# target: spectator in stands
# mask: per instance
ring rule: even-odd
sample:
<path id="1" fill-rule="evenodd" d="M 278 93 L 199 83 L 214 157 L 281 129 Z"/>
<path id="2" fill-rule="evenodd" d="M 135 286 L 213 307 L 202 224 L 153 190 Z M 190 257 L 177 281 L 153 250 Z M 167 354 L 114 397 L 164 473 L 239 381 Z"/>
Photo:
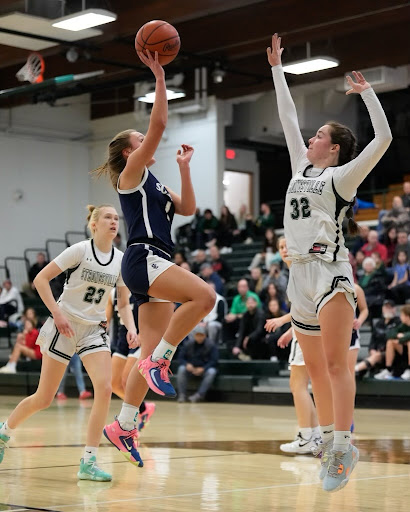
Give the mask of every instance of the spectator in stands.
<path id="1" fill-rule="evenodd" d="M 38 297 L 38 294 L 33 283 L 34 280 L 37 275 L 48 263 L 45 254 L 42 252 L 38 252 L 36 256 L 36 263 L 35 263 L 30 267 L 28 275 L 29 279 L 29 285 L 33 296 L 34 292 Z"/>
<path id="2" fill-rule="evenodd" d="M 409 270 L 408 257 L 406 251 L 399 251 L 397 257 L 398 262 L 393 267 L 394 272 L 394 276 L 392 282 L 388 286 L 388 294 L 393 301 L 398 304 L 404 304 L 410 297 L 410 289 Z"/>
<path id="3" fill-rule="evenodd" d="M 195 254 L 194 259 L 192 263 L 191 270 L 194 274 L 199 275 L 200 271 L 201 265 L 207 261 L 207 257 L 206 252 L 202 249 L 198 249 Z"/>
<path id="4" fill-rule="evenodd" d="M 359 284 L 364 292 L 369 311 L 369 319 L 378 318 L 381 314 L 382 305 L 385 298 L 386 290 L 386 286 L 384 277 L 380 275 L 376 268 L 376 264 L 373 258 L 369 257 L 366 257 L 363 262 L 363 266 L 364 274 L 359 281 Z"/>
<path id="5" fill-rule="evenodd" d="M 287 274 L 281 270 L 280 265 L 276 263 L 272 263 L 269 269 L 269 274 L 265 277 L 263 287 L 264 289 L 267 288 L 270 283 L 273 283 L 276 287 L 279 295 L 285 296 L 288 282 Z"/>
<path id="6" fill-rule="evenodd" d="M 278 244 L 277 237 L 275 231 L 271 228 L 267 228 L 265 232 L 264 239 L 264 244 L 261 253 L 256 253 L 249 267 L 249 270 L 256 267 L 263 265 L 267 269 L 269 269 L 271 263 L 280 263 L 281 259 L 280 255 L 278 251 Z"/>
<path id="7" fill-rule="evenodd" d="M 277 342 L 282 335 L 291 327 L 290 323 L 285 323 L 272 332 L 266 332 L 265 337 L 268 344 L 270 360 L 273 362 L 283 361 L 287 361 L 290 353 L 290 345 L 284 348 L 278 346 Z M 265 322 L 270 319 L 283 317 L 286 313 L 280 306 L 280 301 L 276 298 L 272 298 L 268 304 L 268 310 L 265 316 Z"/>
<path id="8" fill-rule="evenodd" d="M 364 271 L 362 265 L 365 258 L 365 256 L 362 250 L 361 249 L 356 252 L 355 259 L 355 263 L 356 263 L 355 267 L 356 277 L 358 281 L 359 281 L 364 274 Z"/>
<path id="9" fill-rule="evenodd" d="M 388 211 L 382 216 L 381 221 L 383 228 L 384 232 L 385 232 L 392 227 L 396 227 L 396 229 L 401 229 L 405 230 L 409 233 L 410 225 L 410 217 L 408 212 L 403 206 L 403 202 L 400 196 L 395 196 L 392 201 L 392 209 Z"/>
<path id="10" fill-rule="evenodd" d="M 404 355 L 407 359 L 406 364 L 406 368 L 401 375 L 402 379 L 410 381 L 410 305 L 406 305 L 401 308 L 400 315 L 401 323 L 396 327 L 388 331 L 386 335 L 388 339 L 386 344 L 385 367 L 382 371 L 375 375 L 375 378 L 379 380 L 387 380 L 393 378 L 393 364 L 395 361 L 397 355 L 403 357 Z M 407 349 L 407 354 L 405 354 L 405 346 Z"/>
<path id="11" fill-rule="evenodd" d="M 20 318 L 16 320 L 15 325 L 17 328 L 19 332 L 23 332 L 26 319 L 28 319 L 32 321 L 36 329 L 39 329 L 41 326 L 36 313 L 35 309 L 31 307 L 27 307 Z"/>
<path id="12" fill-rule="evenodd" d="M 368 242 L 363 245 L 361 249 L 365 256 L 368 257 L 374 252 L 378 252 L 380 255 L 384 263 L 388 262 L 387 261 L 387 249 L 384 245 L 379 242 L 378 237 L 378 233 L 374 230 L 370 230 L 368 237 Z"/>
<path id="13" fill-rule="evenodd" d="M 177 377 L 178 393 L 178 402 L 182 403 L 186 401 L 187 385 L 189 378 L 194 377 L 201 380 L 200 384 L 196 392 L 188 398 L 190 402 L 195 403 L 204 400 L 206 394 L 213 382 L 217 373 L 218 355 L 218 346 L 206 337 L 206 330 L 204 326 L 200 324 L 193 329 L 193 340 L 188 338 L 182 345 L 179 350 L 179 365 Z"/>
<path id="14" fill-rule="evenodd" d="M 203 248 L 206 246 L 214 245 L 216 242 L 216 235 L 218 227 L 218 220 L 213 214 L 212 209 L 206 209 L 204 212 L 204 216 L 199 220 L 197 231 L 197 248 Z"/>
<path id="15" fill-rule="evenodd" d="M 269 349 L 264 330 L 265 320 L 265 315 L 262 310 L 258 307 L 258 302 L 255 297 L 249 296 L 246 301 L 246 311 L 241 318 L 238 336 L 232 349 L 232 354 L 242 360 L 259 359 L 269 359 Z"/>
<path id="16" fill-rule="evenodd" d="M 263 284 L 264 278 L 262 274 L 262 271 L 260 267 L 255 267 L 250 270 L 250 272 L 249 289 L 259 295 L 261 294 L 263 288 Z"/>
<path id="17" fill-rule="evenodd" d="M 65 391 L 66 380 L 68 375 L 70 371 L 74 374 L 79 395 L 79 399 L 82 400 L 92 398 L 92 393 L 86 390 L 86 388 L 82 368 L 82 363 L 80 358 L 77 353 L 74 353 L 67 367 L 57 392 L 56 397 L 59 400 L 66 400 L 67 398 Z"/>
<path id="18" fill-rule="evenodd" d="M 186 270 L 190 272 L 192 271 L 189 262 L 185 261 L 180 264 L 180 267 L 185 269 Z"/>
<path id="19" fill-rule="evenodd" d="M 403 194 L 401 197 L 403 203 L 403 207 L 407 209 L 410 209 L 410 182 L 407 181 L 403 183 Z"/>
<path id="20" fill-rule="evenodd" d="M 177 251 L 174 253 L 174 257 L 173 259 L 175 264 L 179 266 L 181 266 L 182 263 L 187 261 L 185 254 L 183 251 Z"/>
<path id="21" fill-rule="evenodd" d="M 400 324 L 400 319 L 397 313 L 394 301 L 387 299 L 383 302 L 382 313 L 382 317 L 373 326 L 370 344 L 368 348 L 369 354 L 367 358 L 356 364 L 355 368 L 356 376 L 361 378 L 369 372 L 373 373 L 374 369 L 383 362 L 385 356 L 385 352 L 387 340 L 386 333 Z"/>
<path id="22" fill-rule="evenodd" d="M 221 206 L 221 214 L 218 225 L 217 232 L 217 243 L 219 247 L 226 248 L 231 248 L 234 236 L 234 232 L 237 228 L 237 224 L 236 220 L 234 216 L 226 205 Z"/>
<path id="23" fill-rule="evenodd" d="M 396 249 L 392 264 L 395 265 L 397 262 L 397 256 L 399 251 L 404 251 L 407 253 L 409 261 L 410 261 L 410 243 L 408 239 L 408 233 L 404 230 L 398 230 L 397 235 L 397 242 Z"/>
<path id="24" fill-rule="evenodd" d="M 285 299 L 287 293 L 284 292 L 280 292 L 277 287 L 273 282 L 269 282 L 268 286 L 261 291 L 260 297 L 266 312 L 268 309 L 269 302 L 274 299 L 277 299 L 279 303 L 282 310 L 286 312 L 289 310 L 288 306 Z"/>
<path id="25" fill-rule="evenodd" d="M 26 319 L 23 332 L 17 335 L 16 343 L 10 356 L 8 363 L 0 369 L 0 373 L 12 374 L 16 373 L 16 367 L 20 356 L 33 360 L 41 359 L 42 356 L 40 346 L 35 344 L 39 333 L 39 332 L 35 327 L 32 320 Z"/>
<path id="26" fill-rule="evenodd" d="M 121 234 L 118 232 L 116 236 L 113 240 L 113 245 L 119 250 L 123 252 L 125 252 L 126 248 L 126 246 L 123 242 Z"/>
<path id="27" fill-rule="evenodd" d="M 385 234 L 381 237 L 381 243 L 386 246 L 387 252 L 387 259 L 386 264 L 389 268 L 391 266 L 395 253 L 397 245 L 397 231 L 396 227 L 390 227 Z"/>
<path id="28" fill-rule="evenodd" d="M 230 310 L 230 312 L 226 315 L 224 321 L 224 340 L 228 343 L 234 339 L 238 333 L 240 320 L 245 312 L 247 311 L 246 306 L 246 301 L 249 296 L 253 296 L 256 300 L 259 307 L 262 305 L 257 294 L 249 290 L 249 286 L 246 279 L 240 279 L 237 284 L 237 290 L 238 294 L 234 296 Z"/>
<path id="29" fill-rule="evenodd" d="M 224 295 L 224 286 L 222 280 L 218 274 L 213 270 L 211 263 L 206 262 L 201 265 L 200 272 L 200 276 L 207 284 L 213 283 L 216 292 L 221 295 Z"/>
<path id="30" fill-rule="evenodd" d="M 253 222 L 252 215 L 247 212 L 247 208 L 245 204 L 242 204 L 240 207 L 238 217 L 237 229 L 234 230 L 233 234 L 235 239 L 239 242 L 243 242 L 246 244 L 252 243 L 255 236 L 255 226 Z"/>
<path id="31" fill-rule="evenodd" d="M 3 287 L 0 294 L 0 327 L 4 327 L 7 325 L 7 321 L 10 316 L 16 313 L 21 314 L 23 311 L 24 307 L 22 299 L 20 293 L 16 287 L 12 285 L 12 282 L 7 278 L 3 283 Z"/>
<path id="32" fill-rule="evenodd" d="M 376 270 L 379 275 L 382 276 L 386 283 L 388 282 L 388 277 L 386 271 L 386 269 L 384 263 L 381 258 L 380 254 L 377 252 L 372 252 L 371 256 L 375 262 L 376 266 Z"/>
<path id="33" fill-rule="evenodd" d="M 227 303 L 224 297 L 216 292 L 216 301 L 214 307 L 208 315 L 202 320 L 202 323 L 206 329 L 208 339 L 217 345 L 222 341 L 222 327 L 224 319 L 228 311 Z M 210 283 L 211 286 L 215 288 L 214 284 Z"/>
<path id="34" fill-rule="evenodd" d="M 221 256 L 219 248 L 215 245 L 209 249 L 210 262 L 212 266 L 214 272 L 218 274 L 224 283 L 228 282 L 231 276 L 232 271 L 231 267 L 227 261 Z"/>
<path id="35" fill-rule="evenodd" d="M 270 207 L 267 203 L 262 203 L 260 207 L 260 214 L 256 220 L 255 224 L 256 228 L 258 234 L 264 234 L 267 228 L 271 228 L 274 229 L 275 225 L 275 219 Z"/>
<path id="36" fill-rule="evenodd" d="M 357 252 L 357 251 L 361 249 L 367 242 L 370 229 L 367 225 L 361 225 L 359 228 L 359 233 L 357 237 L 355 239 L 351 251 L 355 257 Z"/>

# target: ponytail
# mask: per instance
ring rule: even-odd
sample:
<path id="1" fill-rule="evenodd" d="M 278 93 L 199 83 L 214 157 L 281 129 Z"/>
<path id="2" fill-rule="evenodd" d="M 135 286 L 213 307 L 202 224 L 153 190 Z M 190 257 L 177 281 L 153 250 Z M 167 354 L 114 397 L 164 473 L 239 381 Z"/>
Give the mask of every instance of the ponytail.
<path id="1" fill-rule="evenodd" d="M 357 223 L 355 222 L 354 217 L 354 206 L 356 202 L 356 197 L 355 197 L 350 204 L 350 205 L 346 212 L 345 216 L 348 220 L 348 233 L 351 235 L 357 235 L 359 231 L 359 227 Z"/>

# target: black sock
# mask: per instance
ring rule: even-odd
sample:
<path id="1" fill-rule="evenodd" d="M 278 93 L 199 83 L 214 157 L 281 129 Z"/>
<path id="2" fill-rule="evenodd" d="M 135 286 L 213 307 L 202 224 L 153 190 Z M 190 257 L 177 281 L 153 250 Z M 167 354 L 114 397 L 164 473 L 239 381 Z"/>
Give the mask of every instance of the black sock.
<path id="1" fill-rule="evenodd" d="M 386 368 L 390 373 L 392 370 L 392 366 L 386 366 Z"/>

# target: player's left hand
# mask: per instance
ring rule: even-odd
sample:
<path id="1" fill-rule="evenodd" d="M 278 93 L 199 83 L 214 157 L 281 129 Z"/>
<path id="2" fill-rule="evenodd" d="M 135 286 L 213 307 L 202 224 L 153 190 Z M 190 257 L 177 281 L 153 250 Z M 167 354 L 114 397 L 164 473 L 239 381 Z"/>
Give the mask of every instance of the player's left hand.
<path id="1" fill-rule="evenodd" d="M 351 88 L 346 92 L 346 96 L 347 95 L 354 93 L 360 94 L 361 93 L 365 90 L 371 87 L 371 86 L 365 79 L 363 75 L 359 72 L 353 71 L 352 73 L 356 81 L 356 82 L 348 75 L 347 74 L 346 79 L 348 83 Z"/>
<path id="2" fill-rule="evenodd" d="M 359 330 L 362 324 L 359 319 L 355 318 L 353 321 L 353 329 L 355 330 Z"/>
<path id="3" fill-rule="evenodd" d="M 178 164 L 179 165 L 188 164 L 190 161 L 194 152 L 194 148 L 191 146 L 186 144 L 182 144 L 181 146 L 182 150 L 180 148 L 177 152 L 177 155 L 176 160 Z"/>
<path id="4" fill-rule="evenodd" d="M 138 334 L 137 335 L 136 331 L 128 331 L 127 334 L 127 340 L 129 347 L 133 349 L 138 347 L 140 346 L 140 342 Z"/>

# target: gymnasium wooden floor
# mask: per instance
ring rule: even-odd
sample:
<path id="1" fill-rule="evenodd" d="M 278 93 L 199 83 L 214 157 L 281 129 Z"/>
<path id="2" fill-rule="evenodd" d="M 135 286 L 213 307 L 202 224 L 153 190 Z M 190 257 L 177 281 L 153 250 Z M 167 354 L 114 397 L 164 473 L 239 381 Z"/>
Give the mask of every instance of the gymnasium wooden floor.
<path id="1" fill-rule="evenodd" d="M 318 477 L 318 461 L 310 457 L 281 455 L 278 445 L 294 436 L 294 410 L 290 407 L 258 406 L 230 404 L 178 404 L 172 401 L 158 402 L 156 413 L 141 439 L 141 453 L 145 463 L 144 469 L 131 466 L 103 437 L 98 459 L 101 466 L 114 475 L 112 483 L 78 482 L 76 476 L 85 438 L 85 427 L 91 403 L 70 399 L 62 404 L 55 402 L 52 407 L 27 421 L 19 430 L 0 467 L 0 510 L 29 511 L 95 512 L 122 511 L 190 511 L 257 512 L 296 511 L 307 512 L 336 511 L 381 511 L 408 512 L 410 508 L 410 411 L 358 410 L 355 417 L 357 432 L 355 438 L 362 457 L 347 487 L 335 494 L 325 494 L 321 489 Z M 0 397 L 0 419 L 5 419 L 20 397 Z M 119 409 L 121 402 L 114 399 L 111 408 L 111 418 Z"/>

